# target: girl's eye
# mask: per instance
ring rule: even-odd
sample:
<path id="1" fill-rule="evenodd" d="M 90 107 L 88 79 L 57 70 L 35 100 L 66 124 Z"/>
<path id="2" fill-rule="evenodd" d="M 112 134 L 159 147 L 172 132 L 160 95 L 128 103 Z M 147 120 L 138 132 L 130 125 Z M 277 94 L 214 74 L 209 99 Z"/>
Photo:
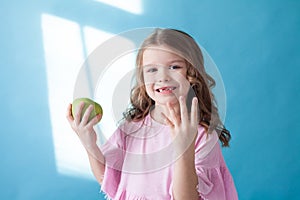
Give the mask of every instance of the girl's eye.
<path id="1" fill-rule="evenodd" d="M 180 69 L 181 67 L 176 65 L 172 65 L 168 68 L 171 69 Z"/>
<path id="2" fill-rule="evenodd" d="M 151 72 L 149 73 L 154 72 L 158 70 L 155 68 L 150 68 L 146 71 L 149 72 Z"/>

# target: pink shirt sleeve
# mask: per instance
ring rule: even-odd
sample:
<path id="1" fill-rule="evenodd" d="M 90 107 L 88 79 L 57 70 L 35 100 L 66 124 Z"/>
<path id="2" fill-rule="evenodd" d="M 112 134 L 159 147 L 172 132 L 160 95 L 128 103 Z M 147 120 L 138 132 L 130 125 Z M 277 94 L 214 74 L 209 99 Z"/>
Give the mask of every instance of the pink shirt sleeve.
<path id="1" fill-rule="evenodd" d="M 117 192 L 119 186 L 121 174 L 122 166 L 124 158 L 123 143 L 122 137 L 125 137 L 123 132 L 119 129 L 118 128 L 115 132 L 103 146 L 101 146 L 101 150 L 105 158 L 105 170 L 102 184 L 101 185 L 101 189 L 109 198 L 113 199 L 115 196 Z"/>
<path id="2" fill-rule="evenodd" d="M 203 128 L 201 128 L 197 131 L 199 132 L 196 140 L 195 147 L 195 164 L 196 172 L 198 176 L 198 185 L 197 189 L 199 193 L 200 199 L 215 200 L 237 200 L 238 198 L 235 186 L 231 175 L 225 163 L 221 150 L 217 133 L 207 134 Z"/>

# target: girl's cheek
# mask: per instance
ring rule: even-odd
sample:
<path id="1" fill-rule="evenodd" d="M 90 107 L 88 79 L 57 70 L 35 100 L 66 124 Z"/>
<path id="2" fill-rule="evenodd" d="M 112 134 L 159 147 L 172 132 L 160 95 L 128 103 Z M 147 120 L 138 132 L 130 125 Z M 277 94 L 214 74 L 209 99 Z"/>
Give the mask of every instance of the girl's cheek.
<path id="1" fill-rule="evenodd" d="M 147 93 L 151 93 L 153 86 L 153 84 L 148 82 L 149 83 L 145 83 L 145 86 Z"/>
<path id="2" fill-rule="evenodd" d="M 150 81 L 147 80 L 149 80 L 149 76 L 145 73 L 143 73 L 143 78 L 145 83 Z"/>
<path id="3" fill-rule="evenodd" d="M 154 79 L 151 77 L 144 77 L 144 81 L 145 85 L 150 85 L 154 83 Z"/>
<path id="4" fill-rule="evenodd" d="M 148 79 L 145 79 L 144 82 L 145 87 L 150 87 L 153 83 L 153 81 Z"/>
<path id="5" fill-rule="evenodd" d="M 185 78 L 184 78 L 179 81 L 181 81 L 182 95 L 186 96 L 187 95 L 189 90 L 190 90 L 190 85 L 189 81 Z"/>

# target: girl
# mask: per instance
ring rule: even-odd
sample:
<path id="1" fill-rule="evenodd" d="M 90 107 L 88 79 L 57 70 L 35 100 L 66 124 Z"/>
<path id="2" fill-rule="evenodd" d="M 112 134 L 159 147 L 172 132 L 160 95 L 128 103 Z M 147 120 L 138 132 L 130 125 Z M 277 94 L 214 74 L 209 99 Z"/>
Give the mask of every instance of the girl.
<path id="1" fill-rule="evenodd" d="M 204 199 L 215 200 L 233 200 L 238 199 L 233 179 L 224 161 L 218 141 L 224 146 L 229 146 L 230 134 L 225 128 L 220 119 L 213 94 L 211 90 L 216 82 L 205 71 L 201 50 L 193 38 L 184 32 L 172 29 L 156 29 L 149 37 L 145 39 L 138 52 L 136 62 L 136 83 L 131 92 L 131 104 L 129 108 L 124 114 L 124 122 L 117 129 L 110 139 L 100 148 L 96 145 L 97 137 L 93 127 L 101 118 L 100 114 L 88 122 L 88 118 L 93 108 L 91 105 L 80 119 L 84 103 L 80 103 L 78 111 L 73 118 L 71 111 L 71 103 L 68 108 L 67 115 L 69 123 L 78 136 L 87 151 L 92 171 L 96 179 L 101 185 L 101 189 L 110 199 L 127 200 L 165 200 L 169 199 L 184 200 Z"/>

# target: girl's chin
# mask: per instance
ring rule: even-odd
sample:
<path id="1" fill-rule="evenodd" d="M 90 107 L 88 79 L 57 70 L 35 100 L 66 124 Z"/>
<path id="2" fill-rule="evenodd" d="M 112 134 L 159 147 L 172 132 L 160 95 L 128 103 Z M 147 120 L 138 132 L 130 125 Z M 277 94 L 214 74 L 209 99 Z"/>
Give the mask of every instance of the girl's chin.
<path id="1" fill-rule="evenodd" d="M 174 105 L 178 104 L 178 98 L 174 97 L 175 98 L 167 98 L 163 100 L 157 101 L 156 100 L 156 105 L 167 106 L 168 103 L 172 104 L 170 105 Z"/>
<path id="2" fill-rule="evenodd" d="M 169 102 L 172 104 L 176 104 L 174 105 L 178 104 L 179 100 L 179 96 L 187 96 L 183 94 L 173 94 L 171 95 L 165 95 L 157 96 L 159 95 L 153 96 L 152 100 L 153 99 L 154 100 L 156 105 L 167 105 L 168 101 Z"/>

